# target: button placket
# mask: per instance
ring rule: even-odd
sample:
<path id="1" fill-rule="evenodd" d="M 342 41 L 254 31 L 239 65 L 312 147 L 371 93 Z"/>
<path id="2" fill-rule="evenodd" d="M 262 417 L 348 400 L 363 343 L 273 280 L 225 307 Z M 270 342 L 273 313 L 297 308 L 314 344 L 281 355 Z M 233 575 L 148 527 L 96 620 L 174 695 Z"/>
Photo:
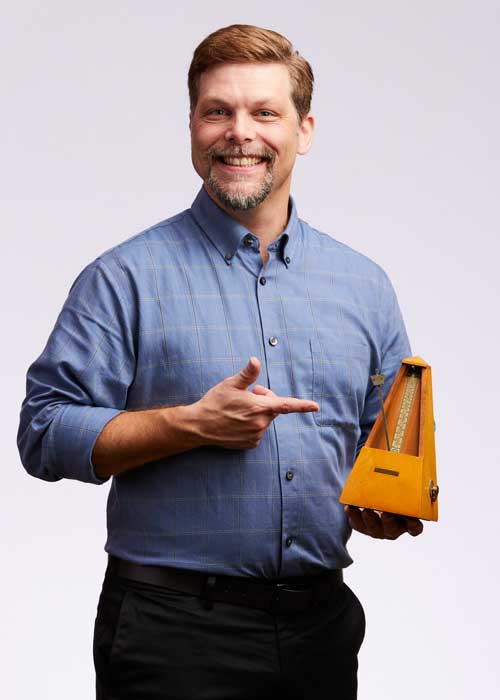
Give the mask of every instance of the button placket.
<path id="1" fill-rule="evenodd" d="M 291 392 L 284 374 L 284 368 L 288 360 L 287 340 L 283 325 L 282 306 L 279 294 L 280 292 L 275 275 L 282 275 L 283 260 L 277 257 L 276 251 L 271 251 L 267 264 L 261 268 L 254 288 L 257 294 L 268 377 L 268 387 L 279 395 L 288 396 Z M 281 503 L 281 519 L 284 535 L 281 541 L 284 568 L 295 567 L 296 549 L 292 546 L 295 542 L 295 535 L 300 525 L 300 514 L 297 504 L 299 499 L 287 497 L 296 495 L 300 489 L 300 480 L 295 478 L 295 470 L 289 466 L 295 455 L 287 455 L 287 459 L 282 461 L 281 448 L 276 450 L 276 478 L 283 483 L 283 491 Z M 288 441 L 285 436 L 293 425 L 294 416 L 279 416 L 277 421 L 273 422 L 273 436 L 279 437 L 279 420 L 286 421 L 283 440 Z M 287 451 L 286 445 L 282 445 L 283 451 Z"/>

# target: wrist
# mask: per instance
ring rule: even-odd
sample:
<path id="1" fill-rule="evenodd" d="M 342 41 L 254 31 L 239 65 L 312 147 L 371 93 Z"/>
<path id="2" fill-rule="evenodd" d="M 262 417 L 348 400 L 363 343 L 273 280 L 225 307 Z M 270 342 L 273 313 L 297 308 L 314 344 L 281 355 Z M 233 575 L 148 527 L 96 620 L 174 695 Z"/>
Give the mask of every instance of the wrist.
<path id="1" fill-rule="evenodd" d="M 179 433 L 182 440 L 188 447 L 188 449 L 194 449 L 206 444 L 203 438 L 203 433 L 201 429 L 200 412 L 197 402 L 192 404 L 175 406 L 167 409 L 165 415 L 169 425 L 174 430 Z"/>

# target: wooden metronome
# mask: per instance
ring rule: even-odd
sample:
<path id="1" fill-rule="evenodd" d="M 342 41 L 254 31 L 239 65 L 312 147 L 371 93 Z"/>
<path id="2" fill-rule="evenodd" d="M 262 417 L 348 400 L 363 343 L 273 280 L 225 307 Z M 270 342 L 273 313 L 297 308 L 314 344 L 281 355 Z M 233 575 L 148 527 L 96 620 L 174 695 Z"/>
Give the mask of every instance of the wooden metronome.
<path id="1" fill-rule="evenodd" d="M 370 378 L 378 390 L 382 407 L 365 444 L 361 450 L 349 476 L 339 500 L 343 504 L 361 507 L 434 521 L 438 520 L 438 497 L 439 489 L 436 482 L 436 468 L 431 368 L 421 357 L 412 357 L 404 360 L 384 404 L 382 397 L 383 374 L 377 373 Z"/>

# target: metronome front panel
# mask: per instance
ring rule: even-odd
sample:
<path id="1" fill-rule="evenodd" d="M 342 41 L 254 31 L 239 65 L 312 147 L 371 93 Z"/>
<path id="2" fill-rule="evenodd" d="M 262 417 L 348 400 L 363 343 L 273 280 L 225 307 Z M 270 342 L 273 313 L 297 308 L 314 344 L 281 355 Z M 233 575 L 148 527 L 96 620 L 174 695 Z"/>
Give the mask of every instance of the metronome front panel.
<path id="1" fill-rule="evenodd" d="M 363 447 L 356 463 L 356 470 L 355 479 L 349 479 L 342 494 L 341 502 L 350 505 L 378 510 L 413 517 L 422 517 L 421 506 L 422 484 L 422 458 L 406 455 L 402 455 L 384 450 Z"/>

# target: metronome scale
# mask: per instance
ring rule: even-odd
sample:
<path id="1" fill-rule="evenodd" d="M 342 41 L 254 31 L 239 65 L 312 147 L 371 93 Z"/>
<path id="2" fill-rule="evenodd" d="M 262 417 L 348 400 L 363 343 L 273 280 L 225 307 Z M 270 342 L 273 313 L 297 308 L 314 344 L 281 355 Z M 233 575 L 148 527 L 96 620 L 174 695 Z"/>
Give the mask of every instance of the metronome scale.
<path id="1" fill-rule="evenodd" d="M 344 504 L 430 520 L 437 521 L 438 517 L 437 499 L 439 491 L 436 481 L 436 468 L 431 367 L 419 357 L 412 357 L 404 360 L 384 404 L 382 396 L 383 375 L 377 371 L 371 379 L 379 394 L 381 409 L 366 442 L 355 463 L 339 500 Z"/>

